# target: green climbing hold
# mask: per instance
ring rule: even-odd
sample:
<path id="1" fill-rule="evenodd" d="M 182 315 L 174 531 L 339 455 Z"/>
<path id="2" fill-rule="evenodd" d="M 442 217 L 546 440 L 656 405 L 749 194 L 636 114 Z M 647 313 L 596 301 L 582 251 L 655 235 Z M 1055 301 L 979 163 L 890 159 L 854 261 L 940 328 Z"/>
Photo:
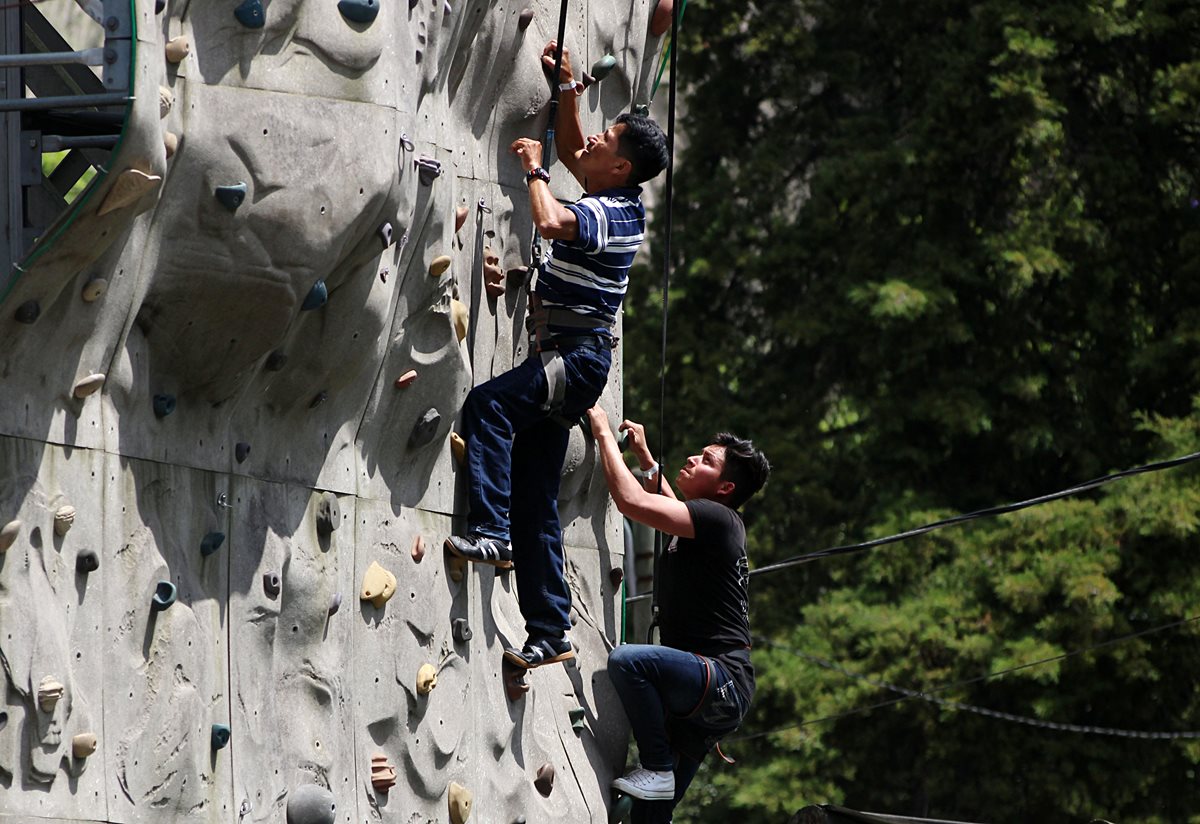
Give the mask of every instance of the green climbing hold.
<path id="1" fill-rule="evenodd" d="M 174 396 L 169 394 L 156 394 L 153 399 L 153 408 L 155 416 L 160 419 L 170 415 L 175 411 L 176 405 L 176 400 Z"/>
<path id="2" fill-rule="evenodd" d="M 633 801 L 632 796 L 622 795 L 618 799 L 612 806 L 609 815 L 609 824 L 625 824 L 631 820 Z"/>
<path id="3" fill-rule="evenodd" d="M 229 725 L 219 724 L 213 724 L 211 728 L 211 744 L 213 750 L 219 750 L 228 745 L 231 735 L 231 731 Z"/>
<path id="4" fill-rule="evenodd" d="M 251 29 L 260 29 L 264 27 L 265 23 L 265 16 L 263 6 L 261 0 L 246 0 L 234 10 L 234 17 L 244 26 Z"/>
<path id="5" fill-rule="evenodd" d="M 310 290 L 303 303 L 301 309 L 303 311 L 310 311 L 321 307 L 328 301 L 328 290 L 324 281 L 319 278 Z"/>
<path id="6" fill-rule="evenodd" d="M 244 201 L 247 193 L 247 185 L 244 181 L 236 184 L 218 186 L 215 190 L 215 196 L 221 204 L 231 211 L 236 211 Z"/>
<path id="7" fill-rule="evenodd" d="M 578 733 L 582 731 L 585 727 L 586 710 L 581 706 L 570 709 L 568 713 L 572 728 Z"/>
<path id="8" fill-rule="evenodd" d="M 613 55 L 607 54 L 592 65 L 590 73 L 596 82 L 602 81 L 617 66 L 617 60 Z"/>
<path id="9" fill-rule="evenodd" d="M 152 609 L 157 612 L 165 610 L 171 606 L 176 600 L 177 596 L 177 589 L 175 585 L 169 581 L 164 580 L 158 582 L 152 599 Z"/>
<path id="10" fill-rule="evenodd" d="M 202 539 L 201 548 L 202 557 L 207 557 L 215 553 L 222 546 L 225 539 L 225 534 L 220 532 L 210 532 Z"/>
<path id="11" fill-rule="evenodd" d="M 379 0 L 339 0 L 338 9 L 344 18 L 354 23 L 369 24 L 375 20 L 379 11 Z"/>

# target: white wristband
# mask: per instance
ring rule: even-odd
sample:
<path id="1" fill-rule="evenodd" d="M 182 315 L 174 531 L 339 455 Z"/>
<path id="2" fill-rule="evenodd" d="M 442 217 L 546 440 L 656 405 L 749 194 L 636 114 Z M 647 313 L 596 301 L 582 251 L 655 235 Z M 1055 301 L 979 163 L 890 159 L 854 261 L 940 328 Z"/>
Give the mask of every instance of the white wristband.
<path id="1" fill-rule="evenodd" d="M 656 461 L 652 466 L 642 471 L 643 477 L 648 480 L 652 480 L 659 472 L 659 465 Z"/>
<path id="2" fill-rule="evenodd" d="M 565 92 L 570 91 L 575 89 L 581 85 L 578 80 L 573 80 L 569 83 L 561 83 L 559 86 L 559 92 Z"/>

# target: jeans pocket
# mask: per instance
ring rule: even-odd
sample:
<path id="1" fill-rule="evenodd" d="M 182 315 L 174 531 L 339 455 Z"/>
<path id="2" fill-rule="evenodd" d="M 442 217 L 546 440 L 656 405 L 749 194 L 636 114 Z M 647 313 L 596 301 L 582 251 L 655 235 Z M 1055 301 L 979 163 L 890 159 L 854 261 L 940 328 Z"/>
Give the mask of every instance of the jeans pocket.
<path id="1" fill-rule="evenodd" d="M 596 350 L 586 347 L 579 347 L 567 354 L 564 358 L 567 378 L 566 396 L 564 402 L 564 414 L 570 417 L 581 415 L 595 404 L 606 385 L 612 358 L 609 350 Z"/>

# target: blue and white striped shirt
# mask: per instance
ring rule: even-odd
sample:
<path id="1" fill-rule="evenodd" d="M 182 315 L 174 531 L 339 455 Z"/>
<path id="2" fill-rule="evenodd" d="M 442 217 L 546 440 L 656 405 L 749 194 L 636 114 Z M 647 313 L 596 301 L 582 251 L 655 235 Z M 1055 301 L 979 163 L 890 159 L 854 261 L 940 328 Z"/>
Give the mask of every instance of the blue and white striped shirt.
<path id="1" fill-rule="evenodd" d="M 587 195 L 566 207 L 575 214 L 579 231 L 575 241 L 553 240 L 532 287 L 545 308 L 563 309 L 598 320 L 597 329 L 605 329 L 614 323 L 628 285 L 628 273 L 645 233 L 645 211 L 640 199 L 641 187 L 617 187 Z"/>

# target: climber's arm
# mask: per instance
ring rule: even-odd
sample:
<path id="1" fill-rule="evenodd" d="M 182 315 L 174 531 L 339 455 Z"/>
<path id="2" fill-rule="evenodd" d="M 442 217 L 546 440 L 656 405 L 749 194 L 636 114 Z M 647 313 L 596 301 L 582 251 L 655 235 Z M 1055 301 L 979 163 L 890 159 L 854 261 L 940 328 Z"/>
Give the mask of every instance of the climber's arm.
<path id="1" fill-rule="evenodd" d="M 585 139 L 578 109 L 578 90 L 574 88 L 567 90 L 559 90 L 559 108 L 555 126 L 555 148 L 562 163 L 583 186 L 583 178 L 578 166 L 578 157 L 585 147 Z M 560 86 L 574 83 L 569 50 L 564 45 L 558 82 Z M 556 41 L 551 40 L 543 50 L 542 59 L 543 65 L 548 73 L 553 73 L 555 63 Z"/>
<path id="2" fill-rule="evenodd" d="M 547 239 L 573 241 L 579 238 L 579 225 L 575 214 L 558 202 L 551 192 L 547 180 L 536 177 L 528 178 L 528 184 L 533 222 L 541 236 Z M 518 138 L 509 149 L 519 157 L 527 173 L 541 168 L 542 143 L 528 138 Z"/>

